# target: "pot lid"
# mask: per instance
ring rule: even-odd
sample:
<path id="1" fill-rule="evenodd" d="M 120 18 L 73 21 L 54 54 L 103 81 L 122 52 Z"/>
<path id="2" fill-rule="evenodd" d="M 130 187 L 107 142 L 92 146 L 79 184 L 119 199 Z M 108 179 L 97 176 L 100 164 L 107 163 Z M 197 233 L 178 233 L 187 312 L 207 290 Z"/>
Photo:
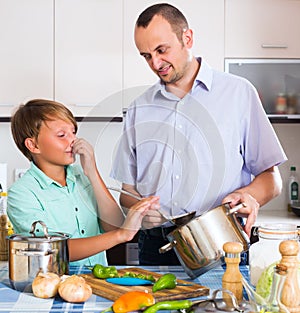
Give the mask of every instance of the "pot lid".
<path id="1" fill-rule="evenodd" d="M 53 242 L 63 240 L 70 238 L 70 235 L 65 233 L 59 232 L 55 232 L 49 233 L 46 224 L 42 221 L 37 221 L 32 224 L 32 226 L 30 231 L 31 232 L 27 233 L 14 234 L 8 237 L 9 240 L 17 241 L 38 242 Z M 37 223 L 41 224 L 43 229 L 43 233 L 36 231 L 35 230 Z"/>

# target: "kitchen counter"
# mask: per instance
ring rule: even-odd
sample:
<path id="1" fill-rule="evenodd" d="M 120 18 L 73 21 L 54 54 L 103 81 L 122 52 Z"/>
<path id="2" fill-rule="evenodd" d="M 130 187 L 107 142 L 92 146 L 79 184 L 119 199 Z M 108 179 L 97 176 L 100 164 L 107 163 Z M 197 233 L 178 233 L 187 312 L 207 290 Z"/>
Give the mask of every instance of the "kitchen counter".
<path id="1" fill-rule="evenodd" d="M 298 226 L 300 226 L 300 217 L 299 217 L 292 212 L 288 212 L 287 210 L 265 210 L 261 209 L 259 212 L 255 225 L 255 226 L 259 226 L 263 223 L 287 223 L 294 224 Z"/>
<path id="2" fill-rule="evenodd" d="M 8 262 L 0 262 L 0 312 L 12 313 L 19 312 L 68 312 L 93 312 L 98 313 L 112 305 L 112 301 L 95 295 L 92 295 L 90 299 L 84 303 L 80 303 L 76 304 L 72 303 L 64 302 L 61 298 L 57 297 L 54 299 L 42 299 L 34 297 L 32 293 L 24 293 L 13 290 L 10 286 L 8 278 Z M 207 272 L 196 279 L 192 280 L 186 274 L 181 266 L 143 266 L 142 268 L 154 272 L 162 274 L 169 272 L 175 274 L 177 278 L 194 282 L 210 288 L 210 290 L 220 289 L 222 285 L 222 277 L 224 273 L 224 269 L 220 266 Z M 77 274 L 91 272 L 85 267 L 73 267 L 69 269 L 71 274 Z M 240 270 L 244 277 L 249 281 L 248 270 L 248 266 L 241 266 Z M 123 266 L 122 268 L 131 268 L 128 266 Z M 121 266 L 116 267 L 121 269 Z"/>

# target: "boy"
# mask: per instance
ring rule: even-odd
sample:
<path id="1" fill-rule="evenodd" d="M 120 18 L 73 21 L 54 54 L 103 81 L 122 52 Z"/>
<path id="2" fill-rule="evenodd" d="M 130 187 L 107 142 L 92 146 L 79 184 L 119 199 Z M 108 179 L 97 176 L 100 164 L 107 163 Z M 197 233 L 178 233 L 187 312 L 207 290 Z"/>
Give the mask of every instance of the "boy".
<path id="1" fill-rule="evenodd" d="M 41 99 L 35 99 L 19 107 L 12 117 L 11 128 L 14 140 L 19 149 L 31 161 L 31 167 L 21 178 L 12 185 L 8 192 L 8 214 L 16 233 L 29 232 L 33 222 L 39 220 L 44 221 L 50 231 L 57 231 L 70 234 L 73 238 L 68 240 L 69 256 L 71 263 L 91 265 L 98 263 L 106 265 L 107 261 L 104 251 L 118 244 L 132 239 L 140 227 L 142 219 L 151 205 L 158 201 L 158 197 L 146 198 L 134 205 L 125 219 L 121 210 L 107 189 L 97 169 L 93 149 L 84 139 L 76 138 L 77 124 L 71 112 L 63 105 L 57 102 Z M 73 164 L 77 153 L 80 157 L 82 167 Z"/>

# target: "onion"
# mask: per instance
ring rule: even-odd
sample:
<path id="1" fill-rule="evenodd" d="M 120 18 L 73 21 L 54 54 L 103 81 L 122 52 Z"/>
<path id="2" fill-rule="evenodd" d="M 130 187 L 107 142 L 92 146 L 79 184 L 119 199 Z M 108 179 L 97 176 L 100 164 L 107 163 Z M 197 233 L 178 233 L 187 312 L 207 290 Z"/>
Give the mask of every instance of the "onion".
<path id="1" fill-rule="evenodd" d="M 90 298 L 92 294 L 92 288 L 86 282 L 84 278 L 76 275 L 72 275 L 67 278 L 59 284 L 58 291 L 59 295 L 66 301 L 71 302 L 83 302 Z"/>
<path id="2" fill-rule="evenodd" d="M 32 283 L 32 287 L 33 293 L 36 297 L 43 298 L 49 298 L 54 297 L 57 293 L 58 287 L 61 281 L 60 277 L 56 274 L 51 272 L 43 273 L 40 272 L 34 279 Z"/>

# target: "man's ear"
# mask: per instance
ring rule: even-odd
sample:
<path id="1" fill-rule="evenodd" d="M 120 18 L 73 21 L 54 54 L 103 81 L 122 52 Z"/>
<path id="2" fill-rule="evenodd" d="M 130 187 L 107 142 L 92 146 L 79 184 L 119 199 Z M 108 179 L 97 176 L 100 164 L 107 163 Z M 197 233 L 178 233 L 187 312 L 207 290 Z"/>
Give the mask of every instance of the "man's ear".
<path id="1" fill-rule="evenodd" d="M 183 39 L 184 45 L 188 47 L 188 48 L 192 48 L 193 44 L 193 31 L 190 29 L 188 29 L 184 31 L 182 37 L 183 35 Z"/>
<path id="2" fill-rule="evenodd" d="M 32 153 L 39 153 L 39 149 L 36 143 L 36 140 L 33 138 L 26 138 L 24 143 L 28 150 Z"/>

